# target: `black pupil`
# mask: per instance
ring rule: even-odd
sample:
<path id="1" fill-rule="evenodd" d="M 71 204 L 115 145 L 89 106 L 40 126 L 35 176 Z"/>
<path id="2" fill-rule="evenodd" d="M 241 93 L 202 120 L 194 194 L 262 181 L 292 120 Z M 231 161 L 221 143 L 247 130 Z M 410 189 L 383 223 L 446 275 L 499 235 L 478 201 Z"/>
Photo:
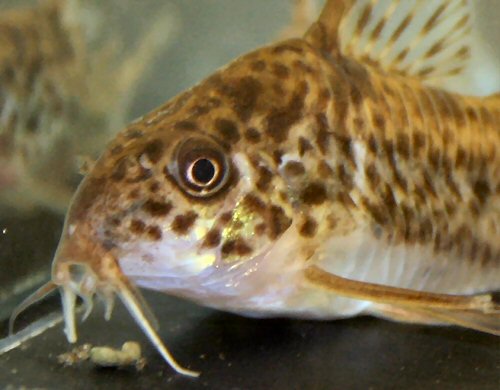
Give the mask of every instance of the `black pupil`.
<path id="1" fill-rule="evenodd" d="M 194 163 L 193 167 L 192 176 L 198 183 L 203 184 L 207 184 L 213 180 L 215 173 L 215 169 L 214 165 L 210 160 L 206 159 L 200 159 Z"/>

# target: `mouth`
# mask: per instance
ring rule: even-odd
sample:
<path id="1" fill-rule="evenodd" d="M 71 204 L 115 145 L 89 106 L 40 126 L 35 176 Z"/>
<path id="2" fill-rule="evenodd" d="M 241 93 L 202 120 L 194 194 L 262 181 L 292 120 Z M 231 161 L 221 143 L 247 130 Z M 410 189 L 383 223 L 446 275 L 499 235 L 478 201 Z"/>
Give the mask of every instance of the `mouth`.
<path id="1" fill-rule="evenodd" d="M 102 259 L 101 273 L 96 273 L 87 264 L 74 262 L 55 262 L 53 272 L 53 278 L 34 293 L 25 299 L 14 311 L 11 317 L 9 328 L 12 334 L 15 318 L 31 305 L 39 301 L 58 288 L 62 299 L 63 315 L 65 326 L 64 331 L 69 342 L 74 344 L 78 339 L 76 327 L 77 297 L 81 298 L 84 306 L 83 321 L 92 313 L 94 299 L 97 295 L 104 303 L 106 320 L 111 319 L 115 296 L 118 296 L 133 318 L 156 349 L 171 368 L 179 374 L 192 377 L 198 377 L 200 373 L 183 367 L 178 363 L 163 343 L 158 333 L 158 322 L 139 290 L 129 281 L 119 268 L 115 259 L 109 255 Z"/>

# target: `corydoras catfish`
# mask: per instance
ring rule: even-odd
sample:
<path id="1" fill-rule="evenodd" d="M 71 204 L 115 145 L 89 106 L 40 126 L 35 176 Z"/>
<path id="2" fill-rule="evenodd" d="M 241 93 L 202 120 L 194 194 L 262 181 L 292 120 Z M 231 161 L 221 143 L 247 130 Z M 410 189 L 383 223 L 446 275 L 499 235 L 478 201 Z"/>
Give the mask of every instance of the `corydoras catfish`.
<path id="1" fill-rule="evenodd" d="M 330 0 L 303 38 L 283 41 L 242 56 L 194 87 L 127 127 L 112 141 L 79 188 L 73 200 L 53 265 L 52 281 L 25 303 L 29 303 L 57 286 L 62 294 L 68 340 L 76 341 L 74 316 L 75 298 L 80 295 L 90 308 L 95 293 L 110 307 L 116 293 L 165 359 L 180 373 L 196 375 L 178 365 L 169 354 L 155 331 L 155 321 L 135 286 L 148 288 L 190 299 L 201 304 L 246 315 L 329 319 L 368 314 L 409 322 L 454 324 L 498 335 L 500 331 L 498 308 L 490 293 L 500 288 L 500 96 L 470 97 L 438 87 L 442 82 L 461 78 L 470 58 L 471 12 L 467 1 L 368 1 Z"/>
<path id="2" fill-rule="evenodd" d="M 13 209 L 25 211 L 41 205 L 63 214 L 79 181 L 77 157 L 95 158 L 126 121 L 129 105 L 146 68 L 151 65 L 159 48 L 165 49 L 175 26 L 170 13 L 158 12 L 162 19 L 151 22 L 148 33 L 140 32 L 138 42 L 132 55 L 124 55 L 117 34 L 105 34 L 103 3 L 78 0 L 38 0 L 34 6 L 0 10 L 0 211 L 3 215 Z"/>

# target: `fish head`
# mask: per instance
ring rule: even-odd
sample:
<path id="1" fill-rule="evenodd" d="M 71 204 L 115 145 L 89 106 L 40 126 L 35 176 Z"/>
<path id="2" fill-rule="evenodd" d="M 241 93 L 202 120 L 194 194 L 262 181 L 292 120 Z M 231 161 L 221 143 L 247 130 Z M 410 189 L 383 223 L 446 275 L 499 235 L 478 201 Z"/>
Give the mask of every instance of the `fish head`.
<path id="1" fill-rule="evenodd" d="M 294 196 L 281 172 L 285 156 L 296 152 L 298 142 L 288 145 L 288 137 L 296 127 L 307 126 L 307 106 L 317 102 L 310 94 L 314 79 L 321 72 L 305 68 L 304 55 L 314 55 L 304 42 L 296 40 L 256 51 L 237 60 L 200 84 L 132 124 L 112 141 L 79 188 L 68 213 L 64 231 L 54 263 L 53 280 L 57 285 L 69 285 L 79 296 L 88 285 L 90 293 L 118 289 L 117 284 L 131 278 L 135 284 L 188 297 L 205 303 L 250 274 L 278 243 L 294 222 Z"/>

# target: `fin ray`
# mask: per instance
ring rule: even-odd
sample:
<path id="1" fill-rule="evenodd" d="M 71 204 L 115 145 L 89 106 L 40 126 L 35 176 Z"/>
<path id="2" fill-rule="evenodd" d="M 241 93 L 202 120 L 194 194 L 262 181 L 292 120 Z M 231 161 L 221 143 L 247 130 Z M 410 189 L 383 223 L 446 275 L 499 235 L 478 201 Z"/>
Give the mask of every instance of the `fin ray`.
<path id="1" fill-rule="evenodd" d="M 472 9 L 468 0 L 442 0 L 431 2 L 420 0 L 405 1 L 401 0 L 328 0 L 317 22 L 306 35 L 306 39 L 323 50 L 349 57 L 387 73 L 394 73 L 418 78 L 433 86 L 441 85 L 447 79 L 461 75 L 468 66 L 471 55 Z"/>
<path id="2" fill-rule="evenodd" d="M 383 310 L 383 304 L 400 308 L 402 312 L 408 313 L 408 319 L 419 317 L 425 319 L 436 320 L 477 330 L 496 335 L 500 335 L 500 306 L 494 302 L 490 294 L 468 295 L 454 295 L 430 293 L 422 291 L 405 289 L 347 279 L 327 272 L 316 266 L 311 266 L 306 269 L 305 274 L 307 281 L 313 285 L 341 296 L 374 302 L 374 313 L 391 317 L 391 310 Z"/>

